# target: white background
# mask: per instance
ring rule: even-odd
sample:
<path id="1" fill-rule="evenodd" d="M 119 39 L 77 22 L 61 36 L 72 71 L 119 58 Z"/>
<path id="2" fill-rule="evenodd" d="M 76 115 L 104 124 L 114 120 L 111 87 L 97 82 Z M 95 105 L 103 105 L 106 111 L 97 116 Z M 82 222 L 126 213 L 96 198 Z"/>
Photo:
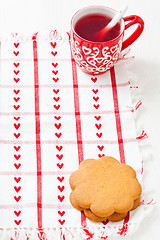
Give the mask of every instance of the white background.
<path id="1" fill-rule="evenodd" d="M 154 196 L 155 200 L 157 203 L 152 212 L 143 222 L 136 233 L 132 236 L 124 239 L 131 240 L 147 240 L 151 239 L 158 240 L 160 239 L 160 188 L 160 42 L 159 38 L 160 24 L 159 1 L 155 0 L 150 1 L 148 0 L 111 0 L 113 1 L 105 0 L 25 0 L 0 0 L 0 34 L 14 32 L 31 33 L 35 31 L 45 31 L 57 28 L 62 31 L 68 31 L 70 28 L 70 20 L 75 11 L 85 6 L 92 5 L 102 5 L 111 7 L 116 10 L 120 9 L 123 4 L 128 4 L 128 9 L 125 15 L 135 14 L 141 16 L 145 23 L 145 28 L 143 33 L 139 39 L 132 45 L 132 51 L 135 56 L 135 63 L 131 70 L 132 70 L 140 82 L 140 87 L 142 91 L 142 98 L 144 110 L 141 116 L 141 122 L 150 139 L 153 154 L 151 160 L 144 165 L 146 180 L 150 189 L 152 188 L 152 191 L 148 193 Z"/>

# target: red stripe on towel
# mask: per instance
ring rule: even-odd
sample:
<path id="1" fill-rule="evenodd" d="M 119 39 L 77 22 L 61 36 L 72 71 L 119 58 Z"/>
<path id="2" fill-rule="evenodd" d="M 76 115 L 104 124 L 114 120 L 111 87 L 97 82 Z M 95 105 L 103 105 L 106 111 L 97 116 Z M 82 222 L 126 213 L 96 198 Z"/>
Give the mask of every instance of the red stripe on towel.
<path id="1" fill-rule="evenodd" d="M 125 159 L 124 144 L 122 133 L 121 121 L 120 116 L 119 106 L 118 97 L 117 86 L 116 81 L 116 77 L 114 67 L 112 67 L 110 71 L 112 86 L 113 97 L 114 105 L 115 116 L 116 124 L 117 133 L 119 149 L 120 158 L 120 162 L 122 163 L 126 163 Z M 118 234 L 123 235 L 125 236 L 127 231 L 128 231 L 129 213 L 128 214 L 126 218 L 125 218 L 123 223 L 123 227 L 120 229 L 119 230 Z"/>
<path id="2" fill-rule="evenodd" d="M 112 67 L 110 71 L 112 87 L 113 96 L 114 108 L 115 114 L 116 126 L 118 142 L 119 147 L 120 161 L 121 163 L 125 163 L 125 158 L 124 147 L 122 133 L 121 123 L 119 107 L 118 97 L 117 88 L 115 72 L 114 67 Z"/>
<path id="3" fill-rule="evenodd" d="M 39 102 L 39 85 L 38 66 L 38 62 L 37 45 L 37 41 L 35 40 L 33 40 L 33 49 L 34 67 L 34 79 L 35 97 L 35 122 L 36 140 L 36 147 L 37 165 L 37 205 L 37 212 L 38 228 L 41 229 L 42 227 L 42 181 L 41 162 L 41 148 L 40 129 L 40 121 Z"/>

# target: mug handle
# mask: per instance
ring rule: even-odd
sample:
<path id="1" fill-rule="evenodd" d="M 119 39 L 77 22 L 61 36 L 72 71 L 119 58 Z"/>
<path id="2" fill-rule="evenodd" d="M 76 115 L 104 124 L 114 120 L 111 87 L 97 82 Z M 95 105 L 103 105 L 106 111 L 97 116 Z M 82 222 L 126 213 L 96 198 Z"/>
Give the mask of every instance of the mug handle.
<path id="1" fill-rule="evenodd" d="M 139 16 L 135 15 L 131 15 L 129 16 L 123 17 L 124 22 L 126 22 L 131 21 L 125 25 L 125 30 L 129 28 L 131 26 L 135 24 L 138 24 L 137 28 L 135 30 L 122 44 L 122 50 L 123 50 L 132 44 L 141 34 L 144 28 L 144 22 Z"/>

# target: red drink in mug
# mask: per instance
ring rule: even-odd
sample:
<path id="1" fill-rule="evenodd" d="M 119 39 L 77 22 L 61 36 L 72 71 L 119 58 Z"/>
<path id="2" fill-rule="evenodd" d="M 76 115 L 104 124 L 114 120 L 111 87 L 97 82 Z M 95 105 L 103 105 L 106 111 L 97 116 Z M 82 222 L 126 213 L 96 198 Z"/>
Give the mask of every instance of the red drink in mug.
<path id="1" fill-rule="evenodd" d="M 115 64 L 118 59 L 120 52 L 130 45 L 139 37 L 143 30 L 144 26 L 144 22 L 139 16 L 133 15 L 127 17 L 121 18 L 117 24 L 103 37 L 98 33 L 110 22 L 117 12 L 114 10 L 106 7 L 100 6 L 91 6 L 81 9 L 76 12 L 72 18 L 71 23 L 71 47 L 73 56 L 76 62 L 81 69 L 86 73 L 95 75 L 101 74 L 109 70 Z M 123 42 L 124 34 L 125 30 L 136 23 L 137 27 L 131 35 Z"/>

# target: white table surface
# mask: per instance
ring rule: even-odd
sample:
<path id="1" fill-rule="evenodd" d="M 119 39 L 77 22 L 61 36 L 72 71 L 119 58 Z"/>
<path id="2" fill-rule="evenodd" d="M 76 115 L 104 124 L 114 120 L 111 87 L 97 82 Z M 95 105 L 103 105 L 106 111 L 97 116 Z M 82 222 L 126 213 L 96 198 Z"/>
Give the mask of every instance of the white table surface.
<path id="1" fill-rule="evenodd" d="M 148 216 L 142 223 L 137 231 L 130 237 L 126 237 L 127 240 L 148 240 L 152 238 L 154 240 L 160 240 L 160 40 L 159 25 L 160 27 L 159 0 L 136 0 L 132 1 L 128 0 L 111 0 L 113 1 L 105 0 L 15 0 L 0 0 L 0 33 L 7 32 L 26 32 L 31 33 L 35 31 L 45 31 L 56 28 L 67 32 L 70 28 L 70 20 L 75 11 L 85 6 L 92 5 L 102 5 L 111 7 L 117 10 L 120 9 L 123 4 L 128 4 L 128 9 L 125 15 L 135 14 L 141 16 L 145 23 L 145 28 L 143 33 L 139 39 L 133 44 L 131 48 L 136 58 L 133 70 L 141 84 L 142 96 L 144 110 L 141 117 L 144 128 L 149 137 L 153 155 L 150 161 L 144 165 L 146 181 L 152 190 L 150 193 L 155 199 L 157 203 L 154 207 L 153 211 Z"/>

